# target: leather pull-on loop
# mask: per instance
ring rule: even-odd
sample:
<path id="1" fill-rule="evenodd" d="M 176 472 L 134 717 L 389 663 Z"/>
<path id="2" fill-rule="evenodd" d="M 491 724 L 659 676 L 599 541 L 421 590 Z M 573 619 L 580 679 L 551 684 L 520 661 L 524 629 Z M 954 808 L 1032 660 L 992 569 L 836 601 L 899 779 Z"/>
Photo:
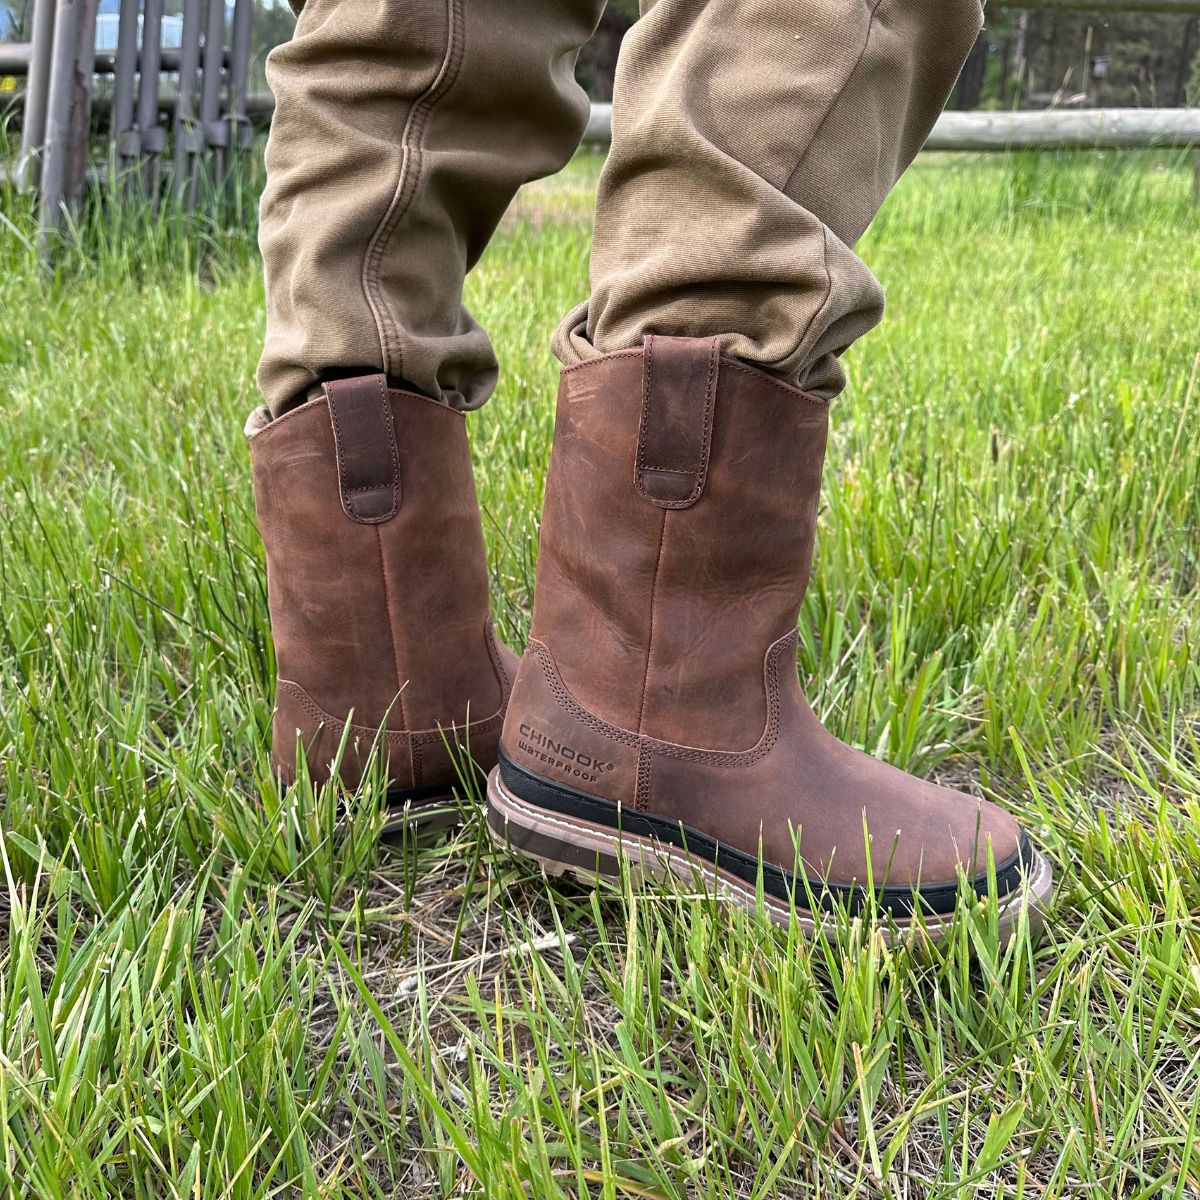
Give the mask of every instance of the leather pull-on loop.
<path id="1" fill-rule="evenodd" d="M 643 347 L 643 394 L 635 476 L 636 492 L 664 509 L 684 509 L 694 504 L 703 492 L 707 476 L 718 379 L 720 353 L 718 340 L 646 335 Z"/>
<path id="2" fill-rule="evenodd" d="M 324 387 L 333 429 L 338 464 L 340 500 L 344 511 L 354 521 L 365 524 L 380 524 L 390 519 L 398 512 L 401 500 L 399 461 L 392 411 L 385 375 L 380 374 L 327 382 Z"/>

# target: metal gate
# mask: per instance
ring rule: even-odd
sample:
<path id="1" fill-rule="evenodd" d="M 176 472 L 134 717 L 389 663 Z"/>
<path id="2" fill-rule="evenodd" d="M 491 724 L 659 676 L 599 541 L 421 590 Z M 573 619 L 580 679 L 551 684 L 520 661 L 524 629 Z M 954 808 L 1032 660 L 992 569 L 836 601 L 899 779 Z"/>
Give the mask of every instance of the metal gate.
<path id="1" fill-rule="evenodd" d="M 21 150 L 16 169 L 16 185 L 39 195 L 39 247 L 44 256 L 66 213 L 81 201 L 90 168 L 93 115 L 107 108 L 110 157 L 108 167 L 118 188 L 142 190 L 155 204 L 166 194 L 185 207 L 196 204 L 204 180 L 223 182 L 238 151 L 250 145 L 254 135 L 247 108 L 252 0 L 183 0 L 179 47 L 163 48 L 163 0 L 120 0 L 116 50 L 96 50 L 98 0 L 35 0 L 30 43 L 0 45 L 0 74 L 26 75 Z"/>

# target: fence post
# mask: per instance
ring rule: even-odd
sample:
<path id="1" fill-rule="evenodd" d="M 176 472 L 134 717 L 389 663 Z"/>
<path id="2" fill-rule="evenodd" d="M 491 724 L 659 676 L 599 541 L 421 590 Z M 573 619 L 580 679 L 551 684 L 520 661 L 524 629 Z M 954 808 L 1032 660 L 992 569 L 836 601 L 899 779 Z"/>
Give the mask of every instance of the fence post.
<path id="1" fill-rule="evenodd" d="M 184 201 L 194 155 L 203 151 L 203 138 L 196 122 L 194 93 L 199 62 L 202 17 L 201 0 L 184 0 L 177 101 L 174 116 L 174 148 L 172 182 L 172 193 L 176 203 Z"/>
<path id="2" fill-rule="evenodd" d="M 224 164 L 221 147 L 224 143 L 224 128 L 219 121 L 221 78 L 224 54 L 223 43 L 225 10 L 223 0 L 207 0 L 207 13 L 203 57 L 203 73 L 200 103 L 200 130 L 206 147 L 212 150 L 213 180 L 223 177 Z M 193 160 L 190 201 L 193 207 L 197 201 L 201 174 L 200 168 L 201 156 L 197 154 Z"/>
<path id="3" fill-rule="evenodd" d="M 72 83 L 75 69 L 82 0 L 57 0 L 48 89 L 44 154 L 42 166 L 38 240 L 39 250 L 44 261 L 48 261 L 51 239 L 61 224 L 72 112 Z"/>
<path id="4" fill-rule="evenodd" d="M 138 138 L 142 159 L 140 178 L 143 192 L 156 202 L 160 156 L 166 145 L 166 129 L 159 123 L 158 102 L 160 82 L 163 0 L 144 0 L 137 105 L 137 122 Z"/>
<path id="5" fill-rule="evenodd" d="M 117 48 L 115 58 L 111 126 L 115 172 L 123 176 L 125 163 L 138 156 L 140 149 L 137 133 L 134 127 L 134 92 L 138 50 L 139 0 L 120 0 Z M 129 180 L 123 178 L 122 183 L 127 184 Z"/>
<path id="6" fill-rule="evenodd" d="M 82 0 L 80 5 L 73 68 L 69 81 L 71 110 L 64 184 L 64 197 L 69 211 L 77 211 L 83 200 L 90 160 L 90 134 L 95 72 L 95 33 L 100 0 Z"/>
<path id="7" fill-rule="evenodd" d="M 31 38 L 31 55 L 29 64 L 22 122 L 22 142 L 17 167 L 16 183 L 19 190 L 28 191 L 37 187 L 41 174 L 43 149 L 47 122 L 47 111 L 56 8 L 54 0 L 35 0 Z"/>
<path id="8" fill-rule="evenodd" d="M 230 155 L 234 156 L 252 143 L 253 133 L 250 128 L 247 113 L 247 85 L 249 64 L 252 9 L 252 0 L 235 0 L 231 33 L 228 100 L 228 120 Z"/>

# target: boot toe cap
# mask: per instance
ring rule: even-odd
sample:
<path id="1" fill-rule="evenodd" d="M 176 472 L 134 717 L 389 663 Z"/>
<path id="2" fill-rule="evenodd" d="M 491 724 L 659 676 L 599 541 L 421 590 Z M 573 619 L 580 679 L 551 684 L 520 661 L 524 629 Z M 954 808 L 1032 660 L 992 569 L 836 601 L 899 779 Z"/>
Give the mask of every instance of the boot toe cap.
<path id="1" fill-rule="evenodd" d="M 998 805 L 927 783 L 925 801 L 915 812 L 909 829 L 899 829 L 890 848 L 875 840 L 873 858 L 892 850 L 881 871 L 876 863 L 877 896 L 884 911 L 911 911 L 916 908 L 939 915 L 953 911 L 959 900 L 964 876 L 968 888 L 982 898 L 990 893 L 994 873 L 996 894 L 1002 897 L 1017 889 L 1033 860 L 1033 846 L 1017 821 Z"/>

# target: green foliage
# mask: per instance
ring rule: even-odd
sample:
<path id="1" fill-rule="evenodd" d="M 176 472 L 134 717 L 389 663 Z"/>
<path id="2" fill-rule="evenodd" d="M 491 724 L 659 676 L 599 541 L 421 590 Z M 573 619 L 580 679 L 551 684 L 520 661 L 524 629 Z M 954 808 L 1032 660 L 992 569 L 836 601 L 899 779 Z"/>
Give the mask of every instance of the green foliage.
<path id="1" fill-rule="evenodd" d="M 853 386 L 836 405 L 815 578 L 803 613 L 800 667 L 816 707 L 841 735 L 906 765 L 988 789 L 1029 823 L 1062 879 L 1045 942 L 998 948 L 986 907 L 966 916 L 944 954 L 887 948 L 871 917 L 808 943 L 681 887 L 588 890 L 544 877 L 491 842 L 468 795 L 463 829 L 439 844 L 376 848 L 375 785 L 341 816 L 329 792 L 277 794 L 265 761 L 272 656 L 242 434 L 263 320 L 250 194 L 206 224 L 135 207 L 89 212 L 53 280 L 40 277 L 23 203 L 0 193 L 0 590 L 0 1191 L 39 1198 L 524 1197 L 1173 1197 L 1199 1196 L 1200 894 L 1200 471 L 1194 281 L 1200 271 L 1188 162 L 1179 156 L 922 157 L 866 237 L 861 251 L 890 289 L 890 320 L 848 355 Z M 469 300 L 501 348 L 501 390 L 470 425 L 501 626 L 515 644 L 527 631 L 555 371 L 545 345 L 555 320 L 585 289 L 588 220 L 599 160 L 589 156 L 523 195 L 469 286 Z"/>

